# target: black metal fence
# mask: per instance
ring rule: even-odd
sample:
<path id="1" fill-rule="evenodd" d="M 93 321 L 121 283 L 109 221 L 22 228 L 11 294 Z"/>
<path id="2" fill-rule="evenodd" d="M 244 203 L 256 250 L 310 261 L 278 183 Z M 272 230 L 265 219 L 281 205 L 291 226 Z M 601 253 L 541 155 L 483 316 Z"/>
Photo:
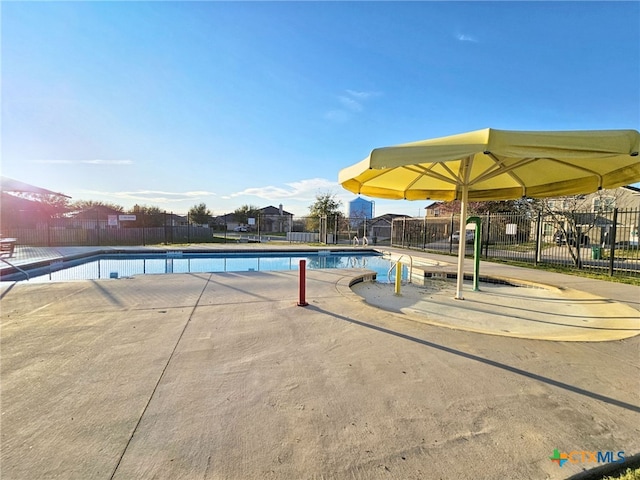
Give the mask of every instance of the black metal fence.
<path id="1" fill-rule="evenodd" d="M 530 215 L 502 214 L 488 214 L 480 217 L 481 252 L 483 258 L 516 261 L 525 263 L 554 265 L 589 270 L 610 275 L 640 276 L 640 252 L 638 240 L 638 227 L 640 223 L 640 210 L 623 210 L 615 209 L 609 212 L 558 212 Z M 475 225 L 469 224 L 470 231 L 459 233 L 460 222 L 458 214 L 444 217 L 402 218 L 393 220 L 391 246 L 455 254 L 458 250 L 458 242 L 463 241 L 467 243 L 466 252 L 472 256 Z"/>
<path id="2" fill-rule="evenodd" d="M 467 243 L 467 254 L 472 255 L 474 234 L 470 232 L 459 232 L 459 215 L 417 218 L 384 216 L 372 219 L 335 216 L 313 217 L 299 217 L 288 215 L 259 215 L 244 222 L 235 220 L 229 215 L 218 217 L 203 225 L 194 224 L 188 216 L 182 217 L 165 212 L 153 214 L 119 215 L 95 219 L 57 218 L 35 222 L 2 223 L 2 236 L 17 238 L 17 245 L 44 246 L 128 246 L 162 244 L 264 242 L 311 243 L 338 245 L 388 246 L 456 254 L 459 239 Z M 559 212 L 533 215 L 499 214 L 483 215 L 480 219 L 482 258 L 508 260 L 534 264 L 544 264 L 591 270 L 609 275 L 640 276 L 640 251 L 638 245 L 638 226 L 640 222 L 640 210 L 614 210 L 605 213 L 581 212 Z"/>
<path id="3" fill-rule="evenodd" d="M 111 215 L 97 215 L 93 218 L 63 217 L 33 221 L 27 218 L 16 218 L 3 222 L 1 234 L 5 237 L 16 238 L 18 245 L 41 246 L 127 246 L 165 244 L 258 242 L 279 241 L 293 243 L 349 244 L 366 244 L 371 242 L 366 238 L 369 219 L 351 219 L 340 216 L 328 217 L 297 217 L 289 215 L 256 215 L 250 218 L 235 220 L 231 214 L 210 219 L 206 224 L 196 224 L 188 216 L 181 216 L 166 212 L 147 214 L 139 213 L 133 214 Z M 391 225 L 388 221 L 387 230 L 390 239 Z"/>

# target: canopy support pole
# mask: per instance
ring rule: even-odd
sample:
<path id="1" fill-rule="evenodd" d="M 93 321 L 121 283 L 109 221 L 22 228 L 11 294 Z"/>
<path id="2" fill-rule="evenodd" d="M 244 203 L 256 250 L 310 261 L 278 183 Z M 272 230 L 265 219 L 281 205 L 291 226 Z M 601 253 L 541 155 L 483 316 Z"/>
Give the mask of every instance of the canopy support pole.
<path id="1" fill-rule="evenodd" d="M 466 185 L 464 185 L 462 190 L 461 207 L 460 218 L 459 235 L 458 256 L 457 285 L 455 299 L 464 300 L 464 297 L 462 292 L 464 276 L 464 263 L 466 247 L 466 229 L 467 213 L 468 193 L 468 189 Z"/>
<path id="2" fill-rule="evenodd" d="M 457 283 L 455 299 L 464 300 L 463 293 L 462 293 L 464 277 L 464 263 L 466 247 L 466 233 L 467 213 L 469 170 L 471 159 L 466 157 L 462 162 L 461 175 L 461 208 L 460 217 L 458 258 Z"/>

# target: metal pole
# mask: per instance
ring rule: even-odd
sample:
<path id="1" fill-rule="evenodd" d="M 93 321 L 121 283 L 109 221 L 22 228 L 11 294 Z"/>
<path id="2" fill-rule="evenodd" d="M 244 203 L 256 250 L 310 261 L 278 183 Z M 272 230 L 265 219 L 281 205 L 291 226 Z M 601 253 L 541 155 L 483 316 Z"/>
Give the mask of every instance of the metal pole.
<path id="1" fill-rule="evenodd" d="M 466 245 L 466 229 L 467 215 L 468 193 L 469 167 L 473 157 L 468 157 L 470 158 L 463 159 L 461 167 L 461 176 L 462 180 L 461 191 L 461 216 L 460 220 L 458 257 L 457 280 L 456 292 L 455 299 L 463 300 L 464 298 L 462 293 L 464 277 L 464 264 Z"/>
<path id="2" fill-rule="evenodd" d="M 453 250 L 453 239 L 452 239 L 454 231 L 454 215 L 452 212 L 451 217 L 450 225 L 449 240 L 449 253 L 451 254 Z"/>
<path id="3" fill-rule="evenodd" d="M 536 239 L 536 248 L 535 265 L 542 261 L 542 242 L 543 232 L 542 213 L 538 212 L 537 218 Z"/>
<path id="4" fill-rule="evenodd" d="M 423 245 L 422 249 L 425 250 L 426 248 L 427 238 L 426 219 L 426 213 L 425 216 L 423 218 Z"/>
<path id="5" fill-rule="evenodd" d="M 467 219 L 467 223 L 475 223 L 474 250 L 474 267 L 473 288 L 474 292 L 479 290 L 478 282 L 479 284 L 479 267 L 481 251 L 481 221 L 480 217 L 472 216 Z M 461 233 L 460 238 L 461 244 L 463 236 Z M 466 229 L 464 237 L 466 242 Z"/>
<path id="6" fill-rule="evenodd" d="M 616 231 L 618 212 L 618 208 L 615 208 L 613 214 L 613 221 L 612 219 L 613 224 L 609 233 L 610 250 L 609 267 L 609 277 L 614 275 L 615 248 L 617 231 Z"/>
<path id="7" fill-rule="evenodd" d="M 487 240 L 485 243 L 485 258 L 488 258 L 488 254 L 489 244 L 491 236 L 491 231 L 490 227 L 491 221 L 491 217 L 490 213 L 487 213 L 487 221 L 486 225 L 487 235 Z"/>
<path id="8" fill-rule="evenodd" d="M 141 220 L 142 238 L 142 244 L 144 247 L 145 243 L 145 213 L 143 212 L 141 212 Z"/>
<path id="9" fill-rule="evenodd" d="M 299 306 L 307 306 L 308 304 L 305 299 L 306 293 L 306 260 L 300 260 L 299 265 L 299 300 L 297 304 Z"/>

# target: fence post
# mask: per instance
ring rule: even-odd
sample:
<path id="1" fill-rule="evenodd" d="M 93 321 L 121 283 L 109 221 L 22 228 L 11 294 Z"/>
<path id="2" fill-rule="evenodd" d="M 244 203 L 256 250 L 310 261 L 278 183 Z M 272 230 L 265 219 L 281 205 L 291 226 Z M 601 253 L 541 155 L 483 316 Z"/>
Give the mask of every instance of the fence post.
<path id="1" fill-rule="evenodd" d="M 191 226 L 190 218 L 190 214 L 188 211 L 187 216 L 187 243 L 190 243 L 190 224 Z"/>
<path id="2" fill-rule="evenodd" d="M 534 265 L 538 265 L 542 258 L 542 238 L 543 230 L 542 217 L 542 213 L 538 212 L 537 218 L 536 233 L 536 249 L 535 260 Z"/>
<path id="3" fill-rule="evenodd" d="M 617 239 L 617 229 L 616 229 L 618 213 L 618 208 L 614 208 L 613 217 L 611 231 L 609 236 L 610 246 L 609 272 L 609 276 L 614 276 L 615 251 L 615 247 Z"/>
<path id="4" fill-rule="evenodd" d="M 97 244 L 100 245 L 101 245 L 100 236 L 100 226 L 99 213 L 97 207 L 96 210 L 96 228 L 95 228 L 97 236 Z"/>
<path id="5" fill-rule="evenodd" d="M 427 237 L 426 218 L 426 213 L 425 216 L 423 218 L 423 245 L 422 250 L 425 250 L 426 248 Z"/>
<path id="6" fill-rule="evenodd" d="M 485 244 L 485 259 L 488 258 L 488 252 L 491 235 L 490 224 L 491 226 L 491 216 L 489 212 L 487 212 L 487 219 L 486 223 L 487 233 L 487 240 Z"/>
<path id="7" fill-rule="evenodd" d="M 141 220 L 142 238 L 142 245 L 145 246 L 145 223 L 144 221 L 145 217 L 145 213 L 141 211 Z"/>
<path id="8" fill-rule="evenodd" d="M 453 246 L 453 241 L 452 237 L 454 232 L 454 215 L 452 212 L 451 217 L 450 225 L 449 242 L 449 253 L 452 254 L 453 249 L 452 244 Z"/>

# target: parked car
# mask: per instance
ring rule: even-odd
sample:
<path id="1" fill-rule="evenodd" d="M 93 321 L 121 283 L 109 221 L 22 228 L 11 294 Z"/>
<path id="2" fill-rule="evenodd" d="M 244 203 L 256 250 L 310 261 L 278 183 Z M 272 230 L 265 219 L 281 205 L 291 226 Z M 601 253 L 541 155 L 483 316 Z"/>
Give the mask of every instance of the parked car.
<path id="1" fill-rule="evenodd" d="M 475 232 L 472 230 L 466 230 L 465 233 L 465 242 L 467 243 L 471 243 L 474 241 L 475 237 Z M 460 233 L 459 231 L 455 231 L 450 237 L 450 241 L 454 243 L 458 243 L 460 240 Z"/>
<path id="2" fill-rule="evenodd" d="M 569 232 L 566 236 L 563 232 L 559 230 L 554 235 L 554 242 L 559 246 L 567 244 L 576 247 L 577 245 L 577 240 L 573 232 Z M 590 238 L 586 234 L 580 233 L 580 245 L 584 246 L 588 246 L 590 243 Z"/>
<path id="3" fill-rule="evenodd" d="M 248 232 L 248 228 L 245 226 L 238 226 L 234 228 L 234 232 Z"/>

